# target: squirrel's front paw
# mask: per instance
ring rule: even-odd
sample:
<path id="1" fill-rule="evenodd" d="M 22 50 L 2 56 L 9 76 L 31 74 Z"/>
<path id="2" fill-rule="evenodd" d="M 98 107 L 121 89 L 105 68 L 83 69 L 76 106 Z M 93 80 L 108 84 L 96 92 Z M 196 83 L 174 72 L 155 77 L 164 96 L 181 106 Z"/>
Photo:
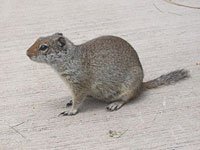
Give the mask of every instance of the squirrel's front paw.
<path id="1" fill-rule="evenodd" d="M 69 116 L 74 115 L 78 113 L 78 110 L 74 109 L 72 109 L 68 111 L 65 111 L 59 114 L 60 117 L 60 115 L 65 116 Z"/>

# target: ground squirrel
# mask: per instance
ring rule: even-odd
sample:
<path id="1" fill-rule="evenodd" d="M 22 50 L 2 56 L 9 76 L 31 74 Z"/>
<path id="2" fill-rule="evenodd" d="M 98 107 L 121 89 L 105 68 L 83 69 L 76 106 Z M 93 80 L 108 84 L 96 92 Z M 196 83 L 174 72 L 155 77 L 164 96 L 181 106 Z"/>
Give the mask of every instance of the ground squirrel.
<path id="1" fill-rule="evenodd" d="M 188 71 L 183 69 L 174 71 L 147 82 L 143 82 L 143 70 L 137 54 L 133 47 L 126 41 L 121 38 L 113 36 L 102 36 L 91 40 L 85 43 L 78 45 L 74 44 L 61 33 L 56 33 L 52 35 L 44 37 L 40 37 L 27 51 L 27 55 L 31 60 L 48 64 L 56 70 L 60 76 L 67 84 L 71 89 L 73 96 L 71 110 L 60 113 L 63 115 L 75 115 L 78 111 L 80 105 L 85 99 L 88 96 L 92 97 L 96 99 L 105 101 L 111 103 L 106 108 L 111 111 L 119 109 L 130 100 L 135 98 L 139 93 L 145 89 L 155 88 L 162 85 L 168 85 L 188 77 L 189 76 Z"/>

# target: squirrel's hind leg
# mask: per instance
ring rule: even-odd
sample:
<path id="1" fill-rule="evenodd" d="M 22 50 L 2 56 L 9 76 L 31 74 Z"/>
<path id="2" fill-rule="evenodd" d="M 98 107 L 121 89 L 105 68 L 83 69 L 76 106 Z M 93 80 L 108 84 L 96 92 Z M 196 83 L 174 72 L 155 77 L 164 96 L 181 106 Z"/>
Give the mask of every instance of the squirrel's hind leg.
<path id="1" fill-rule="evenodd" d="M 127 91 L 129 92 L 122 93 L 120 96 L 119 94 L 118 101 L 115 101 L 109 104 L 106 108 L 107 110 L 111 111 L 118 110 L 119 109 L 133 97 L 133 92 L 131 91 Z"/>
<path id="2" fill-rule="evenodd" d="M 109 104 L 106 108 L 107 110 L 112 111 L 120 109 L 122 106 L 132 99 L 133 99 L 138 96 L 139 90 L 139 88 L 135 88 L 134 90 L 128 90 L 123 93 L 120 95 L 119 96 L 117 99 L 119 100 L 117 101 L 115 101 Z"/>

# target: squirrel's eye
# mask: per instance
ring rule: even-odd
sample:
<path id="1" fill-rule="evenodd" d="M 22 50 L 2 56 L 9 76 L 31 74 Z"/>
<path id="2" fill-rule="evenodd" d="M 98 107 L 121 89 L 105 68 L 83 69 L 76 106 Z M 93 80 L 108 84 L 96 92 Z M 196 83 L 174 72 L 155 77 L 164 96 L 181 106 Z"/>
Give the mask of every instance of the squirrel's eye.
<path id="1" fill-rule="evenodd" d="M 39 50 L 43 51 L 47 49 L 49 47 L 46 45 L 41 45 L 39 49 Z"/>

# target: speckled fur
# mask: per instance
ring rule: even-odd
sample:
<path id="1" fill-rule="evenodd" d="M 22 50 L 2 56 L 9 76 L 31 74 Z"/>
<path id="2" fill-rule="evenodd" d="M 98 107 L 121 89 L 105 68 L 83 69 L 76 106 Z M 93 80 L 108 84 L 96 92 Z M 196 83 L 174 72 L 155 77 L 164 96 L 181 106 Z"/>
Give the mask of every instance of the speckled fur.
<path id="1" fill-rule="evenodd" d="M 120 108 L 131 99 L 135 97 L 140 93 L 143 86 L 143 70 L 137 54 L 133 47 L 129 43 L 122 39 L 118 37 L 112 36 L 104 36 L 96 38 L 80 45 L 75 45 L 60 33 L 57 33 L 50 36 L 44 37 L 39 38 L 27 51 L 27 55 L 34 61 L 39 62 L 46 63 L 53 67 L 58 73 L 61 77 L 70 87 L 72 91 L 73 95 L 73 105 L 71 110 L 62 113 L 62 115 L 73 115 L 77 113 L 81 103 L 82 103 L 87 96 L 91 96 L 97 99 L 112 103 L 107 106 L 107 109 L 112 111 Z M 42 44 L 48 45 L 48 49 L 45 51 L 40 51 L 39 48 Z M 62 42 L 58 40 L 62 37 Z M 64 44 L 64 46 L 60 45 Z M 147 82 L 145 85 L 147 86 Z"/>

